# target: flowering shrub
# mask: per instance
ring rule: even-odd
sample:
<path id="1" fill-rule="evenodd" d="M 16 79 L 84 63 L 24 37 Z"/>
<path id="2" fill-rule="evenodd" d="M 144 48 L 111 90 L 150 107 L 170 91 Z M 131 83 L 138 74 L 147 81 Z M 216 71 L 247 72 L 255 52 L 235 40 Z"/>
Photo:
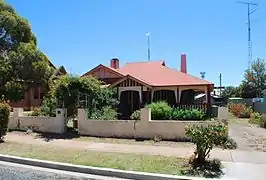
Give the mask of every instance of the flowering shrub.
<path id="1" fill-rule="evenodd" d="M 254 112 L 253 114 L 252 112 L 250 119 L 249 118 L 249 123 L 256 124 L 257 124 L 261 127 L 266 128 L 266 119 L 265 114 L 263 115 L 259 114 L 261 113 Z"/>
<path id="2" fill-rule="evenodd" d="M 243 104 L 231 104 L 230 108 L 232 113 L 239 118 L 250 118 L 250 116 L 252 112 L 252 110 L 250 106 L 247 106 Z"/>

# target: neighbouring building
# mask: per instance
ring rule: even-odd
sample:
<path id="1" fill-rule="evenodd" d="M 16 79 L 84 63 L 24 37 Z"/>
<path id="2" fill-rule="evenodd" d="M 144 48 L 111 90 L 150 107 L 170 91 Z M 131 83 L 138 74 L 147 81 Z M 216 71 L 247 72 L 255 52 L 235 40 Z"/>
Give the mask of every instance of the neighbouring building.
<path id="1" fill-rule="evenodd" d="M 221 97 L 216 95 L 212 92 L 210 95 L 211 100 L 211 104 L 213 105 L 222 106 L 226 104 L 226 100 L 225 99 Z M 202 93 L 201 93 L 195 96 L 195 102 L 199 104 L 199 103 L 203 103 L 206 99 L 206 94 Z"/>
<path id="2" fill-rule="evenodd" d="M 45 92 L 45 88 L 40 84 L 36 83 L 31 85 L 30 86 L 24 93 L 24 95 L 20 101 L 16 102 L 9 102 L 9 105 L 13 108 L 22 108 L 25 110 L 32 110 L 41 106 L 45 95 L 48 92 Z M 54 72 L 53 76 L 52 74 L 53 78 L 59 77 L 57 76 L 68 74 L 63 66 L 61 66 L 58 68 L 57 68 L 49 61 L 50 66 L 54 69 Z"/>
<path id="3" fill-rule="evenodd" d="M 119 63 L 119 59 L 115 58 L 110 60 L 110 66 L 105 66 L 101 64 L 87 72 L 81 77 L 93 76 L 105 83 L 105 87 L 117 88 L 118 98 L 120 102 L 119 109 L 125 119 L 130 116 L 132 112 L 140 108 L 149 103 L 159 101 L 165 101 L 172 106 L 183 108 L 200 108 L 207 111 L 211 104 L 210 92 L 212 92 L 214 85 L 210 82 L 188 74 L 187 71 L 187 61 L 186 56 L 184 53 L 181 57 L 181 65 L 180 70 L 168 67 L 164 61 L 150 61 L 127 63 L 124 66 L 120 67 Z M 205 93 L 205 101 L 198 104 L 195 100 L 195 96 L 200 93 Z"/>

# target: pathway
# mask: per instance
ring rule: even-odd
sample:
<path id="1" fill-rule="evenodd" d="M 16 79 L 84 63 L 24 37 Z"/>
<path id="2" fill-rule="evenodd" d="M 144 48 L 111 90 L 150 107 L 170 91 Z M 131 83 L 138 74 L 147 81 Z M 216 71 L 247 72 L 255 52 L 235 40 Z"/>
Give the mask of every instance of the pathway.
<path id="1" fill-rule="evenodd" d="M 239 122 L 230 122 L 229 125 L 229 136 L 230 136 L 237 142 L 238 148 L 239 150 L 250 151 L 259 151 L 266 152 L 266 129 L 261 128 L 255 125 L 252 125 L 248 123 L 248 120 L 242 119 L 241 119 L 237 121 Z"/>

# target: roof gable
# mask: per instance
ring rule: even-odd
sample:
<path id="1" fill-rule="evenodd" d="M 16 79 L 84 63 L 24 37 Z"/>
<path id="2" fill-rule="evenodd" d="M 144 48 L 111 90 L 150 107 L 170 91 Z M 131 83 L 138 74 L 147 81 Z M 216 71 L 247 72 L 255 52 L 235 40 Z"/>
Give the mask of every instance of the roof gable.
<path id="1" fill-rule="evenodd" d="M 125 75 L 121 72 L 113 68 L 107 67 L 101 64 L 99 65 L 83 75 L 82 76 L 82 77 L 86 76 L 90 76 L 91 75 L 99 79 L 104 78 L 115 78 L 124 77 Z"/>
<path id="2" fill-rule="evenodd" d="M 128 75 L 120 79 L 116 82 L 111 85 L 110 87 L 114 87 L 124 82 L 125 82 L 126 82 L 125 84 L 127 85 L 125 86 L 138 86 L 143 85 L 148 87 L 152 87 L 150 86 L 152 85 L 147 82 L 145 82 L 145 81 L 134 77 L 130 75 Z M 128 83 L 125 81 L 129 81 L 127 80 L 132 80 L 131 82 L 133 83 L 131 84 L 126 84 Z"/>

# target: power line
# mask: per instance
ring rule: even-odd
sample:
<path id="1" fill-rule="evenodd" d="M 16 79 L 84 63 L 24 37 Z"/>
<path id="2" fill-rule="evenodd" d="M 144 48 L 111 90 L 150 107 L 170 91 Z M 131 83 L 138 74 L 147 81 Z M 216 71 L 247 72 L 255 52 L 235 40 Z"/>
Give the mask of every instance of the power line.
<path id="1" fill-rule="evenodd" d="M 252 48 L 251 33 L 251 22 L 250 18 L 251 14 L 252 14 L 257 10 L 256 8 L 252 10 L 251 11 L 251 6 L 255 6 L 259 5 L 257 3 L 247 2 L 238 2 L 236 3 L 247 5 L 248 11 L 247 16 L 248 14 L 248 68 L 249 70 L 251 65 L 252 59 Z"/>

